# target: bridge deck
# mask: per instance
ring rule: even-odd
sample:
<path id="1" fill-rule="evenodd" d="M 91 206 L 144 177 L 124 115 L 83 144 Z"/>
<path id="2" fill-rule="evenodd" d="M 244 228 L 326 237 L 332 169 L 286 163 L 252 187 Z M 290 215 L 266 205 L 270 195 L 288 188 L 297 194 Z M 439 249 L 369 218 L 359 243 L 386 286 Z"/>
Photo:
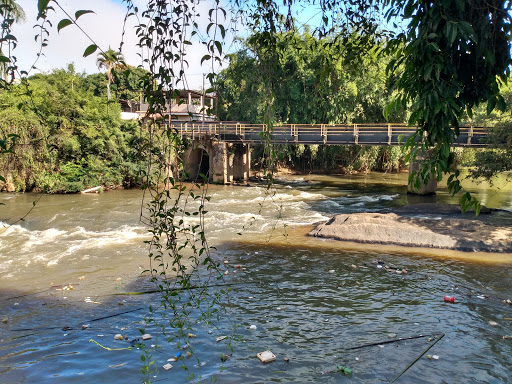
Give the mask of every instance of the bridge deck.
<path id="1" fill-rule="evenodd" d="M 337 125 L 315 124 L 311 125 L 299 124 L 288 124 L 286 125 L 275 125 L 270 133 L 270 138 L 272 142 L 283 144 L 308 144 L 349 145 L 356 144 L 363 145 L 400 145 L 415 132 L 416 128 L 401 124 L 363 124 Z M 213 136 L 223 141 L 228 142 L 261 143 L 268 127 L 264 124 L 239 124 L 217 123 L 192 123 L 170 122 L 183 136 L 195 138 L 207 136 Z M 462 126 L 460 132 L 454 143 L 455 146 L 483 147 L 487 145 L 485 141 L 487 134 L 486 128 L 480 127 Z"/>

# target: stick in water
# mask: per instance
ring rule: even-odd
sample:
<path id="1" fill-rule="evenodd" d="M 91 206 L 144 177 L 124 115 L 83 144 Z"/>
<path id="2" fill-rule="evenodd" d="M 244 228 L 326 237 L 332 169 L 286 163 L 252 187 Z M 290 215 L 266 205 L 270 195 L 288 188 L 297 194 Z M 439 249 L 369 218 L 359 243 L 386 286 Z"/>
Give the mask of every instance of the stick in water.
<path id="1" fill-rule="evenodd" d="M 409 369 L 424 355 L 438 342 L 445 336 L 445 333 L 443 333 L 439 338 L 426 349 L 413 361 L 403 370 L 389 383 L 392 384 L 398 379 Z"/>

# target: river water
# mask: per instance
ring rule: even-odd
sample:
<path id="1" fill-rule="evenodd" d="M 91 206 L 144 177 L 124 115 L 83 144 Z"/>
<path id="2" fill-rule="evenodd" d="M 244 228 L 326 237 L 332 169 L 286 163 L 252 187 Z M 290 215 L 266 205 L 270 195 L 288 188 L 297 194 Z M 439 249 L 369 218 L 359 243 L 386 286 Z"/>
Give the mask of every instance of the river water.
<path id="1" fill-rule="evenodd" d="M 147 343 L 157 370 L 150 375 L 151 382 L 185 383 L 191 373 L 207 382 L 214 378 L 220 383 L 266 383 L 273 382 L 378 383 L 392 380 L 430 346 L 434 346 L 398 379 L 396 383 L 503 383 L 512 381 L 512 340 L 502 338 L 512 334 L 512 307 L 502 301 L 512 298 L 512 255 L 473 254 L 471 259 L 455 252 L 349 244 L 304 236 L 314 223 L 339 213 L 372 211 L 420 202 L 455 202 L 442 187 L 436 197 L 416 198 L 406 195 L 406 175 L 369 174 L 349 177 L 321 176 L 291 176 L 279 181 L 271 198 L 263 187 L 210 186 L 206 226 L 209 243 L 217 248 L 211 255 L 229 273 L 213 283 L 212 294 L 229 285 L 232 309 L 211 327 L 198 322 L 192 331 L 198 336 L 188 341 L 195 356 L 175 362 L 169 371 L 162 368 L 169 358 L 186 351 L 166 342 L 155 325 L 147 325 L 145 331 L 154 337 Z M 143 381 L 141 351 L 130 347 L 149 313 L 148 305 L 158 305 L 159 294 L 125 295 L 121 293 L 148 291 L 155 287 L 140 273 L 149 266 L 145 240 L 149 239 L 145 226 L 139 222 L 142 191 L 130 190 L 88 195 L 43 196 L 25 219 L 0 230 L 0 317 L 6 321 L 0 324 L 0 383 L 138 383 Z M 509 186 L 490 189 L 483 184 L 467 186 L 489 207 L 504 209 L 500 217 L 508 221 L 512 210 L 512 195 Z M 0 195 L 2 222 L 13 223 L 25 214 L 39 196 L 30 194 L 10 195 Z M 261 364 L 255 354 L 269 349 L 278 357 L 274 363 Z M 377 266 L 386 265 L 409 271 L 405 276 Z M 335 371 L 340 365 L 352 368 L 352 378 Z M 390 340 L 421 335 L 426 336 L 388 344 Z M 443 303 L 444 295 L 455 296 L 455 303 Z M 219 355 L 233 353 L 223 365 Z M 113 340 L 118 333 L 128 336 L 128 340 Z M 227 341 L 232 340 L 233 352 L 228 348 Z M 217 336 L 230 336 L 217 343 Z M 429 360 L 426 354 L 439 356 Z M 188 370 L 179 367 L 184 362 Z"/>

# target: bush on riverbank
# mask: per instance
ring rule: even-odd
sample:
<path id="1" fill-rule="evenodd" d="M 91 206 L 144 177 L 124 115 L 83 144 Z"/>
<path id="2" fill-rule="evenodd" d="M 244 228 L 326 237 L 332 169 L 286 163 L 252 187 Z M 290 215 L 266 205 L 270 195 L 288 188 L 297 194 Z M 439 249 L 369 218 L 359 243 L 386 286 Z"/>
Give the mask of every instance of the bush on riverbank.
<path id="1" fill-rule="evenodd" d="M 330 172 L 341 173 L 377 171 L 386 172 L 398 172 L 405 168 L 406 164 L 404 160 L 405 154 L 402 147 L 394 146 L 361 146 L 353 145 L 349 146 L 343 145 L 278 145 L 276 151 L 280 156 L 278 160 L 278 167 L 284 167 L 302 173 L 319 173 Z M 255 145 L 253 151 L 252 157 L 256 168 L 260 166 L 263 160 L 263 145 Z"/>
<path id="2" fill-rule="evenodd" d="M 76 73 L 72 65 L 66 70 L 56 70 L 47 75 L 39 74 L 31 77 L 21 84 L 0 92 L 0 137 L 7 137 L 10 133 L 17 136 L 11 152 L 0 157 L 0 172 L 7 181 L 0 184 L 1 189 L 15 191 L 43 190 L 50 193 L 67 193 L 76 192 L 92 186 L 101 185 L 112 188 L 123 185 L 127 187 L 139 184 L 140 179 L 138 175 L 140 166 L 139 144 L 142 134 L 137 123 L 121 121 L 120 116 L 120 106 L 117 102 L 107 101 L 106 96 L 95 96 L 86 75 Z"/>

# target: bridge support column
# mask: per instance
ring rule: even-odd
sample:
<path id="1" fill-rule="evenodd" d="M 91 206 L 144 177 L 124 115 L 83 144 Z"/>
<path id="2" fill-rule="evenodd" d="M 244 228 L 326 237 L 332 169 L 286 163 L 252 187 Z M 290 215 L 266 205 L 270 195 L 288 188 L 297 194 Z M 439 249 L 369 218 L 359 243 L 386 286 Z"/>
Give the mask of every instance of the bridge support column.
<path id="1" fill-rule="evenodd" d="M 233 180 L 248 180 L 250 173 L 250 165 L 251 161 L 250 148 L 250 144 L 235 144 L 234 147 L 233 170 Z"/>
<path id="2" fill-rule="evenodd" d="M 416 195 L 435 195 L 437 191 L 437 181 L 434 175 L 430 174 L 428 182 L 426 183 L 421 182 L 419 188 L 414 188 L 416 187 L 408 183 L 408 193 Z M 415 161 L 410 161 L 409 166 L 409 176 L 413 172 L 418 172 L 420 169 L 422 160 L 426 159 L 428 155 L 422 154 L 417 154 Z"/>
<path id="3" fill-rule="evenodd" d="M 229 161 L 228 144 L 224 142 L 211 142 L 212 150 L 212 161 L 210 170 L 211 172 L 211 178 L 212 182 L 226 184 L 232 182 L 232 176 L 230 176 L 229 168 Z"/>

